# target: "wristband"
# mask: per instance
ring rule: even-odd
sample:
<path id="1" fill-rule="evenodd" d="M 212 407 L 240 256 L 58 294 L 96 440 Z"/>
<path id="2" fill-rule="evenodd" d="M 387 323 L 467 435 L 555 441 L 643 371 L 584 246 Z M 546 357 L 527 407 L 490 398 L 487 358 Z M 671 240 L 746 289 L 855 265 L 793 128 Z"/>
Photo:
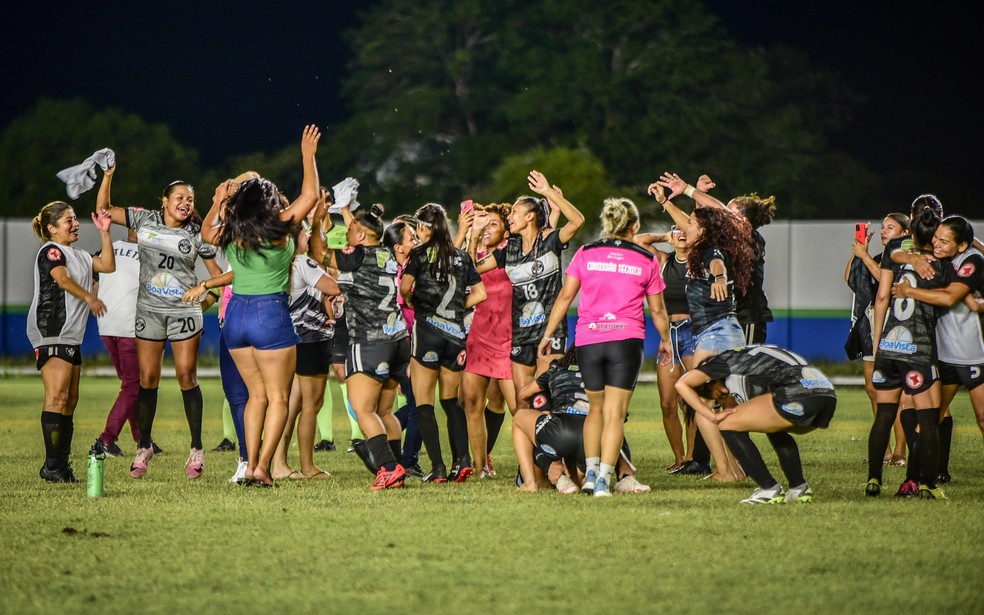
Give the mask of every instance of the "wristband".
<path id="1" fill-rule="evenodd" d="M 693 195 L 695 191 L 695 187 L 691 185 L 688 184 L 684 191 L 684 195 L 688 197 L 692 198 Z"/>
<path id="2" fill-rule="evenodd" d="M 726 280 L 727 278 L 726 274 L 719 274 L 721 275 L 716 275 L 715 274 L 714 279 L 715 283 L 717 281 Z"/>

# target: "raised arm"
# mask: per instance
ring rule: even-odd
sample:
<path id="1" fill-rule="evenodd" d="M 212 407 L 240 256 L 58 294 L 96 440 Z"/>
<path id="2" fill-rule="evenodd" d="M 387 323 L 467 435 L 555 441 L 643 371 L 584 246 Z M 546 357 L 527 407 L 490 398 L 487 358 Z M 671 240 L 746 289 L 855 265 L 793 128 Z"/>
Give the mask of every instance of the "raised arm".
<path id="1" fill-rule="evenodd" d="M 101 243 L 101 251 L 99 255 L 93 257 L 93 271 L 96 273 L 110 273 L 114 272 L 116 268 L 115 261 L 115 253 L 113 249 L 111 233 L 109 231 L 111 223 L 111 218 L 109 213 L 105 210 L 92 213 L 92 219 L 94 224 L 100 233 Z"/>
<path id="2" fill-rule="evenodd" d="M 670 215 L 676 226 L 682 229 L 686 228 L 689 224 L 689 215 L 682 211 L 670 200 L 673 195 L 667 196 L 664 189 L 665 187 L 661 179 L 650 184 L 648 188 L 647 193 L 653 196 L 666 213 Z"/>
<path id="3" fill-rule="evenodd" d="M 126 209 L 111 205 L 111 185 L 113 176 L 116 170 L 116 164 L 107 168 L 104 172 L 103 177 L 97 195 L 97 199 L 96 208 L 97 212 L 103 211 L 107 212 L 112 222 L 119 225 L 126 226 Z"/>
<path id="4" fill-rule="evenodd" d="M 226 202 L 231 194 L 239 187 L 233 179 L 227 179 L 217 186 L 213 195 L 212 205 L 205 217 L 202 223 L 200 232 L 203 241 L 212 245 L 219 245 L 222 237 Z"/>
<path id="5" fill-rule="evenodd" d="M 311 234 L 309 240 L 308 256 L 317 263 L 325 265 L 325 260 L 329 251 L 325 235 L 332 225 L 330 218 L 326 214 L 326 191 L 322 191 L 322 198 L 316 207 L 313 213 Z M 327 220 L 327 229 L 324 225 Z"/>
<path id="6" fill-rule="evenodd" d="M 654 247 L 654 244 L 661 243 L 668 243 L 670 233 L 641 233 L 633 236 L 633 242 L 655 255 L 661 264 L 665 262 L 669 255 L 665 252 Z"/>
<path id="7" fill-rule="evenodd" d="M 656 183 L 672 191 L 668 198 L 673 198 L 681 194 L 691 198 L 695 201 L 697 207 L 715 207 L 727 209 L 725 205 L 716 198 L 700 190 L 684 181 L 675 173 L 665 172 Z M 707 182 L 699 181 L 698 184 L 713 185 L 708 176 Z M 702 180 L 707 176 L 702 176 Z"/>
<path id="8" fill-rule="evenodd" d="M 309 125 L 304 128 L 301 141 L 303 176 L 301 192 L 297 199 L 288 207 L 280 212 L 279 217 L 281 221 L 290 221 L 295 224 L 299 224 L 317 204 L 320 193 L 320 184 L 315 157 L 318 143 L 321 135 L 320 131 L 316 125 Z"/>
<path id="9" fill-rule="evenodd" d="M 845 282 L 847 282 L 849 277 L 851 263 L 854 258 L 859 258 L 868 270 L 873 278 L 879 278 L 881 270 L 880 266 L 873 258 L 868 251 L 868 243 L 873 234 L 869 233 L 866 242 L 862 244 L 855 239 L 852 246 L 852 256 L 848 261 L 845 271 Z"/>
<path id="10" fill-rule="evenodd" d="M 559 229 L 559 237 L 562 243 L 568 243 L 583 225 L 585 221 L 583 214 L 566 199 L 561 192 L 553 188 L 544 175 L 533 169 L 528 175 L 528 184 L 531 190 L 543 196 L 550 202 L 555 203 L 567 220 L 567 223 Z"/>

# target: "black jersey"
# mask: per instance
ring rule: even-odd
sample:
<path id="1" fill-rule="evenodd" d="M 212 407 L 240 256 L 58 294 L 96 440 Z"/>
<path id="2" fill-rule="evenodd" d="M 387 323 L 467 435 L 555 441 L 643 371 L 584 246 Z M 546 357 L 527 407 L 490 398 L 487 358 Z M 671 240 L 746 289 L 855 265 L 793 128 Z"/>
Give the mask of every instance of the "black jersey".
<path id="1" fill-rule="evenodd" d="M 935 331 L 939 310 L 932 305 L 908 298 L 896 298 L 890 300 L 877 353 L 881 357 L 922 365 L 932 364 L 936 362 Z M 955 274 L 949 260 L 938 261 L 929 261 L 936 274 L 931 280 L 927 280 L 916 274 L 910 265 L 904 265 L 895 272 L 894 283 L 898 283 L 903 279 L 907 280 L 911 287 L 927 289 L 937 289 L 946 287 L 953 279 Z"/>
<path id="2" fill-rule="evenodd" d="M 360 246 L 335 251 L 335 260 L 339 273 L 337 281 L 346 299 L 345 308 L 347 330 L 350 344 L 398 341 L 408 336 L 406 325 L 396 301 L 397 290 L 396 285 L 397 262 L 390 251 L 383 246 Z"/>
<path id="3" fill-rule="evenodd" d="M 915 246 L 911 236 L 901 236 L 889 240 L 884 249 L 879 263 L 881 270 L 892 270 L 893 274 L 897 275 L 901 267 L 891 259 L 891 254 L 898 250 L 910 250 Z"/>
<path id="4" fill-rule="evenodd" d="M 512 345 L 517 346 L 540 342 L 547 321 L 562 284 L 561 253 L 568 246 L 560 242 L 559 231 L 553 231 L 544 239 L 538 236 L 532 249 L 524 254 L 522 250 L 522 236 L 510 236 L 505 247 L 495 250 L 493 254 L 498 266 L 504 268 L 513 286 L 512 326 Z M 555 337 L 567 337 L 567 323 L 564 317 L 554 333 Z"/>
<path id="5" fill-rule="evenodd" d="M 468 288 L 482 282 L 472 260 L 467 253 L 459 249 L 454 250 L 451 275 L 449 279 L 439 277 L 437 261 L 437 249 L 432 246 L 422 246 L 412 251 L 403 274 L 414 276 L 412 299 L 416 324 L 425 326 L 447 339 L 458 341 L 466 339 L 466 334 L 464 325 L 466 294 Z"/>
<path id="6" fill-rule="evenodd" d="M 755 345 L 736 350 L 728 350 L 712 357 L 697 368 L 711 379 L 722 379 L 733 397 L 741 404 L 761 395 L 772 393 L 776 405 L 785 404 L 805 396 L 817 396 L 836 397 L 833 385 L 820 370 L 812 366 L 802 357 L 788 350 L 772 345 Z"/>
<path id="7" fill-rule="evenodd" d="M 675 254 L 668 255 L 661 268 L 661 274 L 666 286 L 663 292 L 663 297 L 667 313 L 671 316 L 690 313 L 686 290 L 687 286 L 687 261 L 678 261 Z"/>
<path id="8" fill-rule="evenodd" d="M 704 271 L 704 276 L 697 278 L 692 276 L 688 279 L 687 290 L 687 296 L 694 335 L 699 335 L 702 331 L 715 322 L 727 317 L 736 315 L 736 303 L 734 293 L 734 284 L 731 260 L 726 253 L 715 247 L 707 247 L 701 255 Z M 724 262 L 728 278 L 728 297 L 722 301 L 718 301 L 712 298 L 710 290 L 715 277 L 710 273 L 710 263 L 718 258 Z"/>
<path id="9" fill-rule="evenodd" d="M 541 390 L 534 398 L 533 407 L 538 410 L 549 410 L 555 413 L 560 413 L 584 415 L 588 413 L 589 403 L 577 365 L 570 365 L 562 368 L 557 361 L 553 361 L 547 370 L 537 378 L 537 383 Z"/>
<path id="10" fill-rule="evenodd" d="M 765 251 L 766 241 L 756 229 L 752 233 L 754 259 L 753 264 L 751 281 L 745 293 L 738 293 L 736 300 L 736 311 L 738 320 L 741 325 L 770 322 L 775 319 L 768 305 L 768 300 L 763 288 L 764 284 Z"/>

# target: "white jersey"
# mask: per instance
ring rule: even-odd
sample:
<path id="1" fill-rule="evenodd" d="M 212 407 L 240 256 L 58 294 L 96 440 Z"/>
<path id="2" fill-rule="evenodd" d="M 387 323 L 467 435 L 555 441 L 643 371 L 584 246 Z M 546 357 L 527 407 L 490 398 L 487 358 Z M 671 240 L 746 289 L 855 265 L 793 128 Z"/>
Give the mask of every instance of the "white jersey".
<path id="1" fill-rule="evenodd" d="M 937 354 L 940 361 L 954 365 L 964 365 L 979 366 L 984 364 L 984 330 L 980 314 L 973 312 L 962 301 L 943 311 L 937 321 L 936 330 Z M 967 280 L 971 285 L 971 294 L 975 291 L 974 284 L 980 277 L 984 256 L 976 249 L 972 247 L 953 258 L 951 262 L 957 274 L 956 280 Z"/>
<path id="2" fill-rule="evenodd" d="M 134 325 L 140 268 L 139 249 L 136 243 L 121 240 L 113 243 L 116 265 L 115 273 L 98 275 L 99 290 L 98 297 L 107 306 L 105 315 L 96 319 L 100 336 L 135 338 Z"/>
<path id="3" fill-rule="evenodd" d="M 322 303 L 323 293 L 316 288 L 316 284 L 327 274 L 316 262 L 304 255 L 296 255 L 292 264 L 289 309 L 295 332 L 303 343 L 320 342 L 332 339 L 334 331 L 333 325 L 329 323 L 328 315 L 325 311 Z"/>
<path id="4" fill-rule="evenodd" d="M 33 348 L 48 345 L 81 345 L 84 336 L 89 310 L 86 303 L 60 288 L 51 275 L 53 269 L 60 266 L 66 267 L 72 280 L 88 292 L 92 286 L 92 256 L 83 250 L 49 241 L 42 245 L 37 255 L 33 274 L 34 284 L 34 293 L 28 315 L 27 334 Z"/>

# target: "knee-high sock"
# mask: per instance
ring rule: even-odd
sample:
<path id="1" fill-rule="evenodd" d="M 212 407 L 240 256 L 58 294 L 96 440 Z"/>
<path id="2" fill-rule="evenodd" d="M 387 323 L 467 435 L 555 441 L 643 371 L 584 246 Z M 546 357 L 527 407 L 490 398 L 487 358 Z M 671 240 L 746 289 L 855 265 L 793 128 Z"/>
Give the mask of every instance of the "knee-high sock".
<path id="1" fill-rule="evenodd" d="M 486 407 L 484 411 L 484 416 L 488 435 L 487 440 L 487 453 L 491 453 L 493 449 L 504 421 L 505 413 L 496 413 Z"/>
<path id="2" fill-rule="evenodd" d="M 921 482 L 932 488 L 936 488 L 936 480 L 938 475 L 940 446 L 939 437 L 939 408 L 916 410 L 916 413 L 919 427 L 920 471 Z"/>
<path id="3" fill-rule="evenodd" d="M 761 488 L 765 489 L 775 486 L 777 482 L 768 469 L 761 455 L 748 433 L 722 430 L 721 434 L 730 449 L 745 471 L 757 484 Z"/>
<path id="4" fill-rule="evenodd" d="M 880 482 L 882 478 L 883 460 L 898 409 L 898 404 L 890 403 L 878 403 L 875 417 L 869 433 L 868 446 L 868 464 L 869 468 L 868 479 L 876 479 Z"/>
<path id="5" fill-rule="evenodd" d="M 191 435 L 191 448 L 203 450 L 202 437 L 203 403 L 203 399 L 200 387 L 197 386 L 191 389 L 182 391 L 182 395 L 184 408 Z"/>
<path id="6" fill-rule="evenodd" d="M 803 476 L 801 460 L 798 447 L 792 435 L 786 432 L 766 434 L 779 459 L 780 465 L 788 481 L 789 487 L 797 487 L 806 482 Z"/>
<path id="7" fill-rule="evenodd" d="M 379 465 L 387 470 L 393 470 L 397 464 L 396 457 L 394 457 L 391 449 L 387 442 L 385 434 L 380 434 L 365 441 L 367 449 L 370 451 L 372 457 Z"/>
<path id="8" fill-rule="evenodd" d="M 695 435 L 694 445 L 692 453 L 692 460 L 700 464 L 709 465 L 711 461 L 710 452 L 702 435 L 698 429 Z"/>
<path id="9" fill-rule="evenodd" d="M 953 428 L 953 420 L 952 416 L 947 416 L 941 420 L 938 428 L 940 445 L 938 474 L 949 474 L 949 462 Z"/>
<path id="10" fill-rule="evenodd" d="M 374 475 L 378 472 L 380 466 L 373 456 L 365 440 L 357 440 L 352 446 L 353 450 L 369 471 Z"/>
<path id="11" fill-rule="evenodd" d="M 899 412 L 899 419 L 905 435 L 908 454 L 908 461 L 906 471 L 906 480 L 909 481 L 919 482 L 920 478 L 919 472 L 920 468 L 920 460 L 918 442 L 918 432 L 917 430 L 918 420 L 916 416 L 916 411 L 912 408 L 908 408 Z"/>
<path id="12" fill-rule="evenodd" d="M 157 408 L 158 388 L 148 389 L 140 387 L 138 393 L 137 405 L 138 419 L 141 434 L 139 448 L 150 448 L 153 442 L 152 437 L 152 428 Z"/>
<path id="13" fill-rule="evenodd" d="M 465 459 L 470 463 L 469 442 L 467 427 L 467 420 L 463 408 L 457 398 L 440 399 L 440 403 L 447 416 L 447 421 L 449 436 L 455 463 Z"/>
<path id="14" fill-rule="evenodd" d="M 62 436 L 61 431 L 62 423 L 61 414 L 42 410 L 40 418 L 45 449 L 45 465 L 50 471 L 59 468 L 62 463 L 61 444 Z"/>
<path id="15" fill-rule="evenodd" d="M 401 454 L 401 442 L 400 438 L 395 440 L 388 440 L 388 444 L 396 460 L 400 460 L 402 455 Z"/>
<path id="16" fill-rule="evenodd" d="M 71 452 L 72 443 L 74 432 L 74 415 L 61 415 L 61 431 L 60 452 L 66 466 L 68 465 Z"/>
<path id="17" fill-rule="evenodd" d="M 433 468 L 445 467 L 440 444 L 440 439 L 433 405 L 424 405 L 422 404 L 417 406 L 417 422 L 420 433 L 422 439 Z"/>
<path id="18" fill-rule="evenodd" d="M 231 407 L 227 399 L 223 399 L 222 413 L 223 433 L 223 438 L 232 442 L 238 442 L 231 411 Z"/>

